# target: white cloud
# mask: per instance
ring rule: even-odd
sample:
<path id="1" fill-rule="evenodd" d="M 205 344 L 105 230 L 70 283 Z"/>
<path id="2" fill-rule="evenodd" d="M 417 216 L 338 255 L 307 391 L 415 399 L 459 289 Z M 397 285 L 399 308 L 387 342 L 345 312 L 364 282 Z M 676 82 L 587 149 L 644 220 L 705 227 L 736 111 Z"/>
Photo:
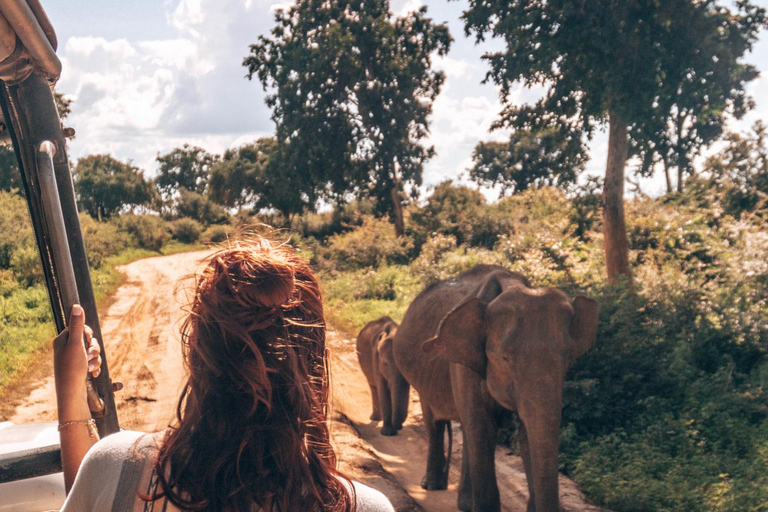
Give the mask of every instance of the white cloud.
<path id="1" fill-rule="evenodd" d="M 392 11 L 399 16 L 403 16 L 408 14 L 421 8 L 424 3 L 422 0 L 397 0 L 392 2 L 391 7 Z"/>
<path id="2" fill-rule="evenodd" d="M 265 5 L 250 8 L 241 0 L 182 0 L 167 7 L 168 31 L 159 37 L 146 40 L 106 39 L 101 37 L 77 36 L 68 38 L 61 54 L 64 70 L 58 89 L 74 98 L 72 113 L 66 122 L 77 130 L 77 138 L 70 143 L 70 152 L 73 159 L 92 153 L 110 153 L 123 160 L 131 160 L 151 173 L 157 167 L 154 158 L 158 152 L 166 152 L 184 143 L 199 145 L 213 152 L 220 152 L 232 145 L 241 144 L 272 131 L 269 112 L 263 104 L 263 93 L 258 82 L 247 82 L 241 63 L 257 34 L 266 31 L 271 18 L 264 15 Z"/>
<path id="3" fill-rule="evenodd" d="M 469 69 L 474 67 L 472 63 L 466 60 L 460 60 L 445 56 L 437 56 L 433 61 L 435 69 L 442 69 L 448 78 L 459 78 L 464 76 Z"/>
<path id="4" fill-rule="evenodd" d="M 196 37 L 200 34 L 196 27 L 200 26 L 205 20 L 205 14 L 203 10 L 203 0 L 180 0 L 175 10 L 169 14 L 168 19 L 171 25 L 182 32 L 187 32 Z"/>

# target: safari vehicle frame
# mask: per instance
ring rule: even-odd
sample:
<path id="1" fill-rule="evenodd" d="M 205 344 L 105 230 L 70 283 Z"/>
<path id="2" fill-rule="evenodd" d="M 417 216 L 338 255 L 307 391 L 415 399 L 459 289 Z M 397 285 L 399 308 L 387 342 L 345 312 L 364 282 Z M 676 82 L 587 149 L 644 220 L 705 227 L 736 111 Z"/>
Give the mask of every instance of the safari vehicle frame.
<path id="1" fill-rule="evenodd" d="M 87 320 L 100 344 L 103 363 L 98 377 L 89 381 L 89 407 L 102 437 L 119 430 L 113 394 L 79 218 L 72 177 L 69 166 L 65 136 L 73 133 L 72 129 L 63 129 L 57 110 L 52 89 L 61 72 L 61 64 L 55 53 L 57 42 L 54 30 L 38 0 L 1 0 L 0 5 L 0 106 L 2 110 L 0 121 L 0 142 L 13 145 L 21 174 L 21 181 L 35 235 L 57 332 L 65 328 L 71 306 L 78 303 L 84 308 Z M 59 444 L 52 446 L 24 450 L 0 456 L 0 484 L 61 472 L 61 460 Z"/>

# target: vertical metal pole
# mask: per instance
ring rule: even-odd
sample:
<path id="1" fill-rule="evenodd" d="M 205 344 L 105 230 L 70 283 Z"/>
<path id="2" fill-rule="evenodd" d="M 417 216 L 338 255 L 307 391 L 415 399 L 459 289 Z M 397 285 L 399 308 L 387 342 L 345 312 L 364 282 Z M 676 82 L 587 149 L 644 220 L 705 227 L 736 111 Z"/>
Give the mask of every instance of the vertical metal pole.
<path id="1" fill-rule="evenodd" d="M 49 141 L 43 141 L 36 151 L 36 160 L 43 210 L 51 241 L 51 247 L 62 304 L 65 315 L 65 321 L 68 321 L 68 314 L 74 305 L 80 303 L 74 268 L 73 264 L 55 176 L 53 159 L 56 152 L 55 146 Z M 87 384 L 88 405 L 92 415 L 98 415 L 104 411 L 105 405 L 94 386 L 92 378 L 89 374 Z"/>

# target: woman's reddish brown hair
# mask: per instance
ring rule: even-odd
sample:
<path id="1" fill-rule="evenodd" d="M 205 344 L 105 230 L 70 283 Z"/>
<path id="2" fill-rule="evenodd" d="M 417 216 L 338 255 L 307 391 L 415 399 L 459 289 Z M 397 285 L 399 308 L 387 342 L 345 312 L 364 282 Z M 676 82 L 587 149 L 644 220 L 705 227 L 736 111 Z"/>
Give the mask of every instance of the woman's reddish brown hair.
<path id="1" fill-rule="evenodd" d="M 252 511 L 255 505 L 274 511 L 347 511 L 353 508 L 352 486 L 341 481 L 328 432 L 328 384 L 323 307 L 318 283 L 308 265 L 285 245 L 272 245 L 263 238 L 246 243 L 242 242 L 213 254 L 198 280 L 189 315 L 182 327 L 182 339 L 189 376 L 177 408 L 177 420 L 161 444 L 155 468 L 163 492 L 152 498 L 164 497 L 183 510 Z"/>

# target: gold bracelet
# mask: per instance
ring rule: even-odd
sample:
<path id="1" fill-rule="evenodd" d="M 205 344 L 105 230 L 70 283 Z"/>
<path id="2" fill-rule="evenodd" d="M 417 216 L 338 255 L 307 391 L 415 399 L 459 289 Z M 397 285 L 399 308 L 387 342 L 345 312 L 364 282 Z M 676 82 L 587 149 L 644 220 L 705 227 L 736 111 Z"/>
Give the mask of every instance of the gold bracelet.
<path id="1" fill-rule="evenodd" d="M 90 419 L 88 420 L 74 420 L 63 422 L 58 425 L 58 431 L 60 431 L 64 428 L 68 426 L 77 424 L 84 425 L 88 428 L 89 437 L 94 438 L 98 438 L 98 431 L 96 425 L 95 419 Z"/>

